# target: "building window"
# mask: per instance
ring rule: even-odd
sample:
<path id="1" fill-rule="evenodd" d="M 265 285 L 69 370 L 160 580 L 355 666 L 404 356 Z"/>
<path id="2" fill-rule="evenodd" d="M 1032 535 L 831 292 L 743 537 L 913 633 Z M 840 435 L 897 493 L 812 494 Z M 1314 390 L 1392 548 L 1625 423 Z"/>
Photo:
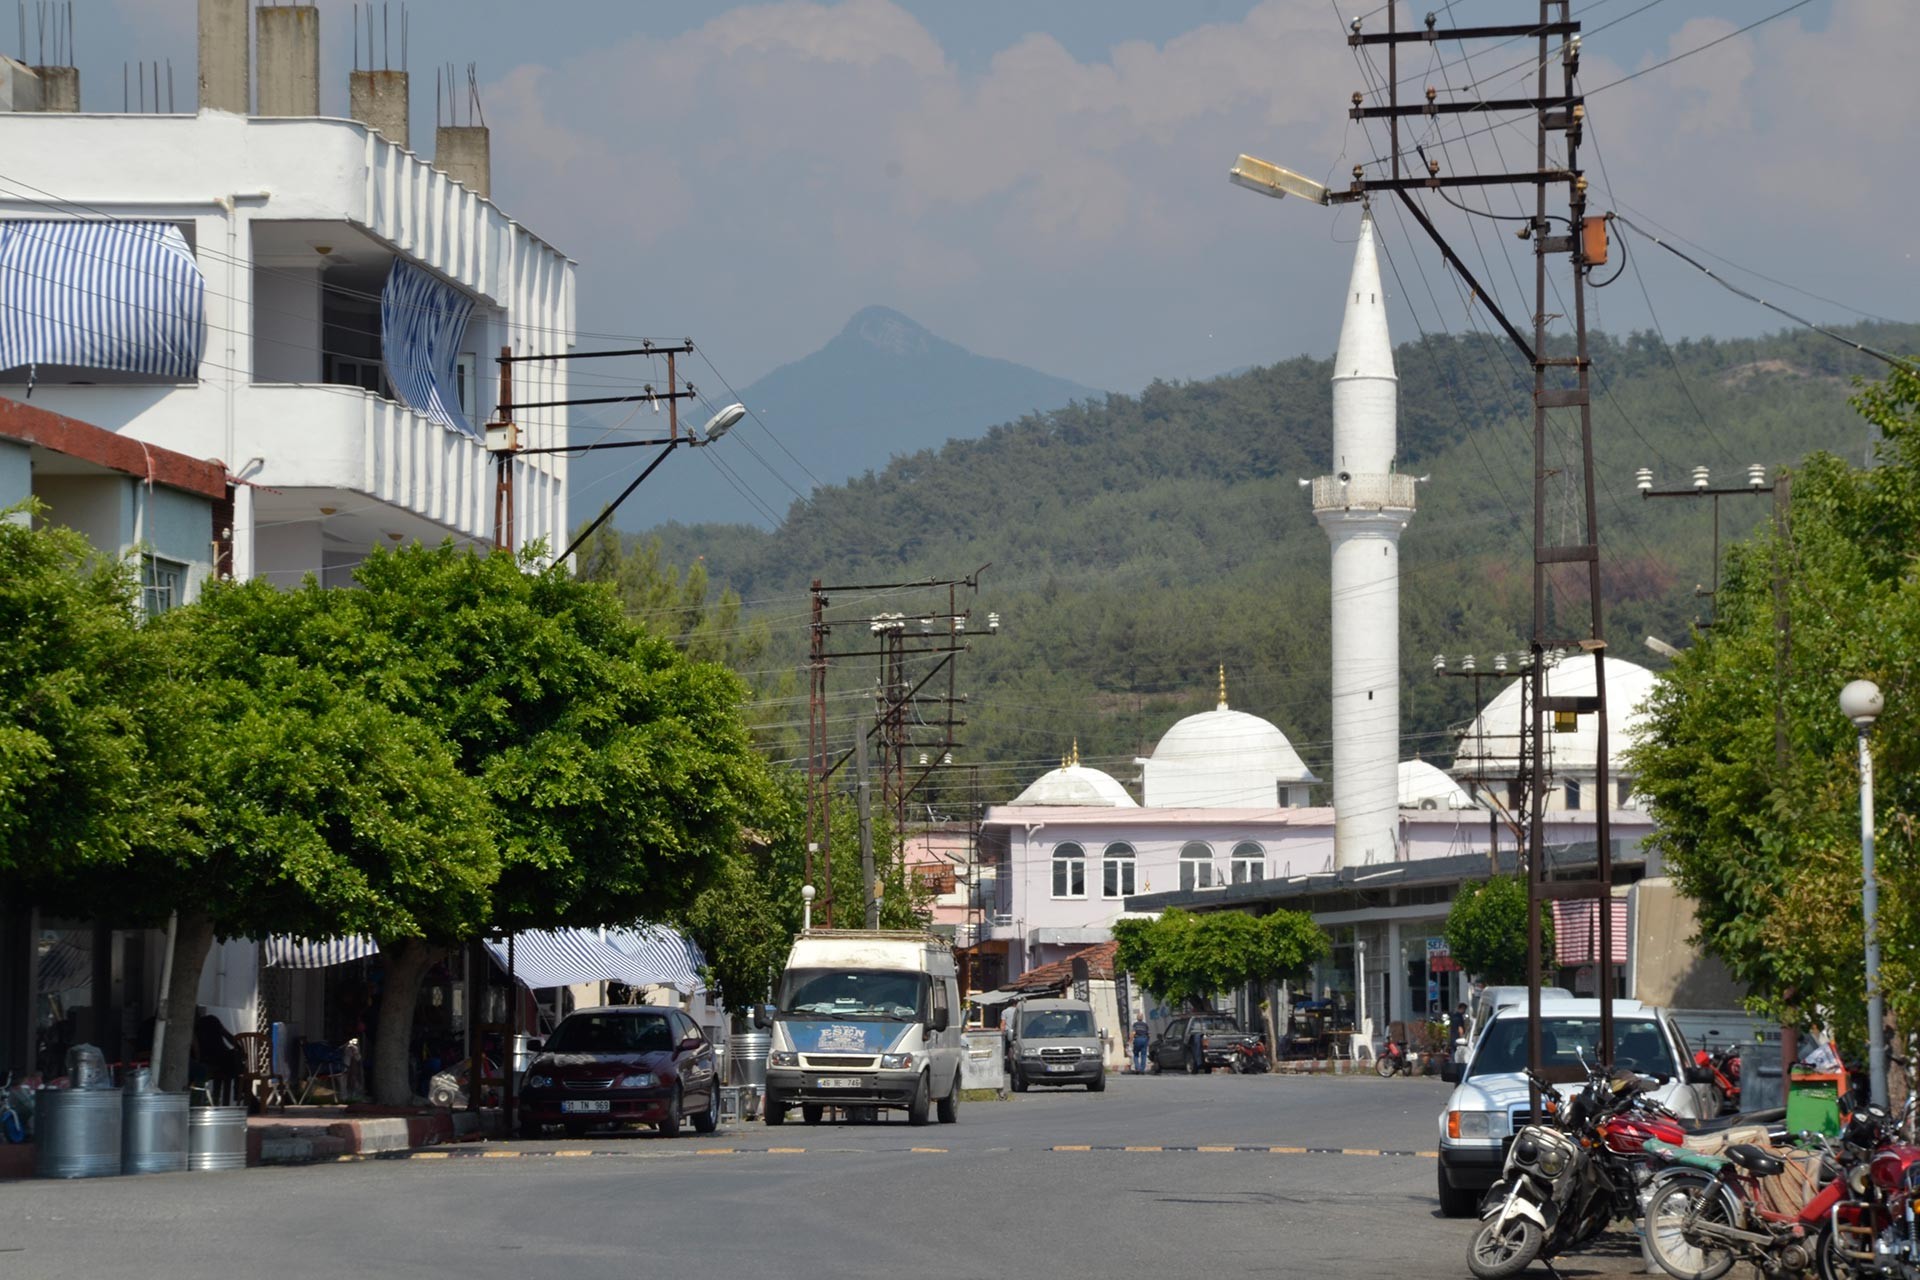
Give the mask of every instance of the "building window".
<path id="1" fill-rule="evenodd" d="M 1134 849 L 1126 843 L 1114 843 L 1105 848 L 1103 859 L 1103 897 L 1110 899 L 1124 898 L 1136 893 L 1135 880 L 1136 863 Z"/>
<path id="2" fill-rule="evenodd" d="M 1053 855 L 1053 898 L 1084 898 L 1086 894 L 1086 861 L 1084 849 L 1076 843 L 1065 843 L 1055 847 Z"/>
<path id="3" fill-rule="evenodd" d="M 1236 884 L 1256 883 L 1265 880 L 1265 858 L 1263 846 L 1253 841 L 1243 841 L 1233 846 L 1231 863 L 1231 883 Z"/>
<path id="4" fill-rule="evenodd" d="M 1629 808 L 1631 804 L 1632 792 L 1632 780 L 1627 778 L 1620 778 L 1617 782 L 1617 807 L 1623 809 Z"/>
<path id="5" fill-rule="evenodd" d="M 1212 888 L 1216 882 L 1212 848 L 1205 843 L 1196 841 L 1183 846 L 1180 853 L 1180 891 Z"/>
<path id="6" fill-rule="evenodd" d="M 1579 811 L 1582 806 L 1582 794 L 1581 783 L 1577 780 L 1569 780 L 1565 786 L 1565 808 L 1570 811 Z"/>
<path id="7" fill-rule="evenodd" d="M 143 559 L 142 592 L 146 611 L 149 617 L 155 617 L 183 603 L 187 577 L 187 566 L 183 563 L 147 554 Z"/>

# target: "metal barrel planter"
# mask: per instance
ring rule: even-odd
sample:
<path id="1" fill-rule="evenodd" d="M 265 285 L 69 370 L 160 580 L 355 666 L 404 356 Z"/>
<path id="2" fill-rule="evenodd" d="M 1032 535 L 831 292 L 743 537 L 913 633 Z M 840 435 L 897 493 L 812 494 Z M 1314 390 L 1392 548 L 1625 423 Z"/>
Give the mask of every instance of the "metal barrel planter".
<path id="1" fill-rule="evenodd" d="M 70 1090 L 41 1090 L 36 1097 L 36 1173 L 43 1178 L 81 1178 L 119 1175 L 121 1171 L 122 1124 L 122 1095 L 119 1089 L 74 1089 Z"/>
<path id="2" fill-rule="evenodd" d="M 188 1168 L 193 1171 L 217 1171 L 245 1169 L 247 1157 L 247 1110 L 245 1106 L 191 1107 L 188 1117 Z"/>
<path id="3" fill-rule="evenodd" d="M 140 1174 L 184 1171 L 189 1165 L 189 1096 L 186 1092 L 126 1091 L 123 1096 L 121 1172 L 128 1174 Z"/>

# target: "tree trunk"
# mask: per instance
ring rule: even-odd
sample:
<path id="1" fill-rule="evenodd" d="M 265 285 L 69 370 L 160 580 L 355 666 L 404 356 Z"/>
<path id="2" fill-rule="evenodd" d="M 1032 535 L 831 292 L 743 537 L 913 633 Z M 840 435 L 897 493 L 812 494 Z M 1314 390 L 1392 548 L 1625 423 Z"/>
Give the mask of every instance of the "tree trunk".
<path id="1" fill-rule="evenodd" d="M 189 1078 L 189 1052 L 194 1028 L 198 991 L 203 970 L 214 939 L 214 926 L 210 916 L 203 914 L 183 914 L 178 918 L 173 951 L 169 988 L 163 995 L 166 1024 L 163 1041 L 161 1074 L 154 1084 L 159 1091 L 178 1092 L 187 1089 Z M 229 1028 L 230 1031 L 245 1031 L 253 1028 Z"/>
<path id="2" fill-rule="evenodd" d="M 373 1046 L 372 1090 L 375 1103 L 390 1106 L 407 1106 L 415 1095 L 412 1085 L 411 1036 L 419 986 L 432 960 L 434 949 L 421 939 L 381 940 L 380 950 L 384 971 L 383 987 Z"/>

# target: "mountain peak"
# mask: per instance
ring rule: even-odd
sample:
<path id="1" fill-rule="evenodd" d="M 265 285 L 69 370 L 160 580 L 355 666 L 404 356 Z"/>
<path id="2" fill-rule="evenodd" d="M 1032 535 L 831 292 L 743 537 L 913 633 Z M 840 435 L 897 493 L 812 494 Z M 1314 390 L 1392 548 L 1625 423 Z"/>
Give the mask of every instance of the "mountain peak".
<path id="1" fill-rule="evenodd" d="M 839 336 L 892 355 L 904 355 L 927 352 L 938 340 L 932 333 L 905 315 L 889 307 L 874 305 L 860 309 L 848 322 Z"/>

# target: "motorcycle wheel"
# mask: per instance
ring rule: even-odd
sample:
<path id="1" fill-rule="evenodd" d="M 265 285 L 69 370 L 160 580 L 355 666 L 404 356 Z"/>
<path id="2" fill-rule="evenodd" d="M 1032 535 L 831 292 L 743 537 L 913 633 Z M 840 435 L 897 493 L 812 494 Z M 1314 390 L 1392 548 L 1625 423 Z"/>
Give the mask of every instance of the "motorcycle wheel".
<path id="1" fill-rule="evenodd" d="M 1539 1225 L 1530 1219 L 1519 1217 L 1509 1219 L 1503 1227 L 1498 1227 L 1496 1214 L 1483 1224 L 1469 1245 L 1467 1260 L 1469 1271 L 1480 1280 L 1506 1280 L 1526 1269 L 1539 1253 L 1543 1240 L 1543 1234 Z"/>
<path id="2" fill-rule="evenodd" d="M 1229 1067 L 1232 1074 L 1245 1074 L 1247 1069 L 1243 1055 L 1236 1053 L 1229 1058 Z"/>
<path id="3" fill-rule="evenodd" d="M 1383 1078 L 1390 1078 L 1395 1074 L 1397 1059 L 1391 1054 L 1381 1054 L 1376 1061 L 1376 1070 L 1378 1075 Z"/>
<path id="4" fill-rule="evenodd" d="M 1732 1250 L 1721 1246 L 1693 1244 L 1686 1239 L 1682 1226 L 1697 1201 L 1704 1197 L 1694 1220 L 1720 1226 L 1732 1226 L 1732 1212 L 1718 1184 L 1699 1185 L 1682 1182 L 1657 1193 L 1649 1205 L 1642 1226 L 1649 1253 L 1663 1270 L 1678 1280 L 1718 1280 L 1731 1269 L 1736 1259 Z"/>

